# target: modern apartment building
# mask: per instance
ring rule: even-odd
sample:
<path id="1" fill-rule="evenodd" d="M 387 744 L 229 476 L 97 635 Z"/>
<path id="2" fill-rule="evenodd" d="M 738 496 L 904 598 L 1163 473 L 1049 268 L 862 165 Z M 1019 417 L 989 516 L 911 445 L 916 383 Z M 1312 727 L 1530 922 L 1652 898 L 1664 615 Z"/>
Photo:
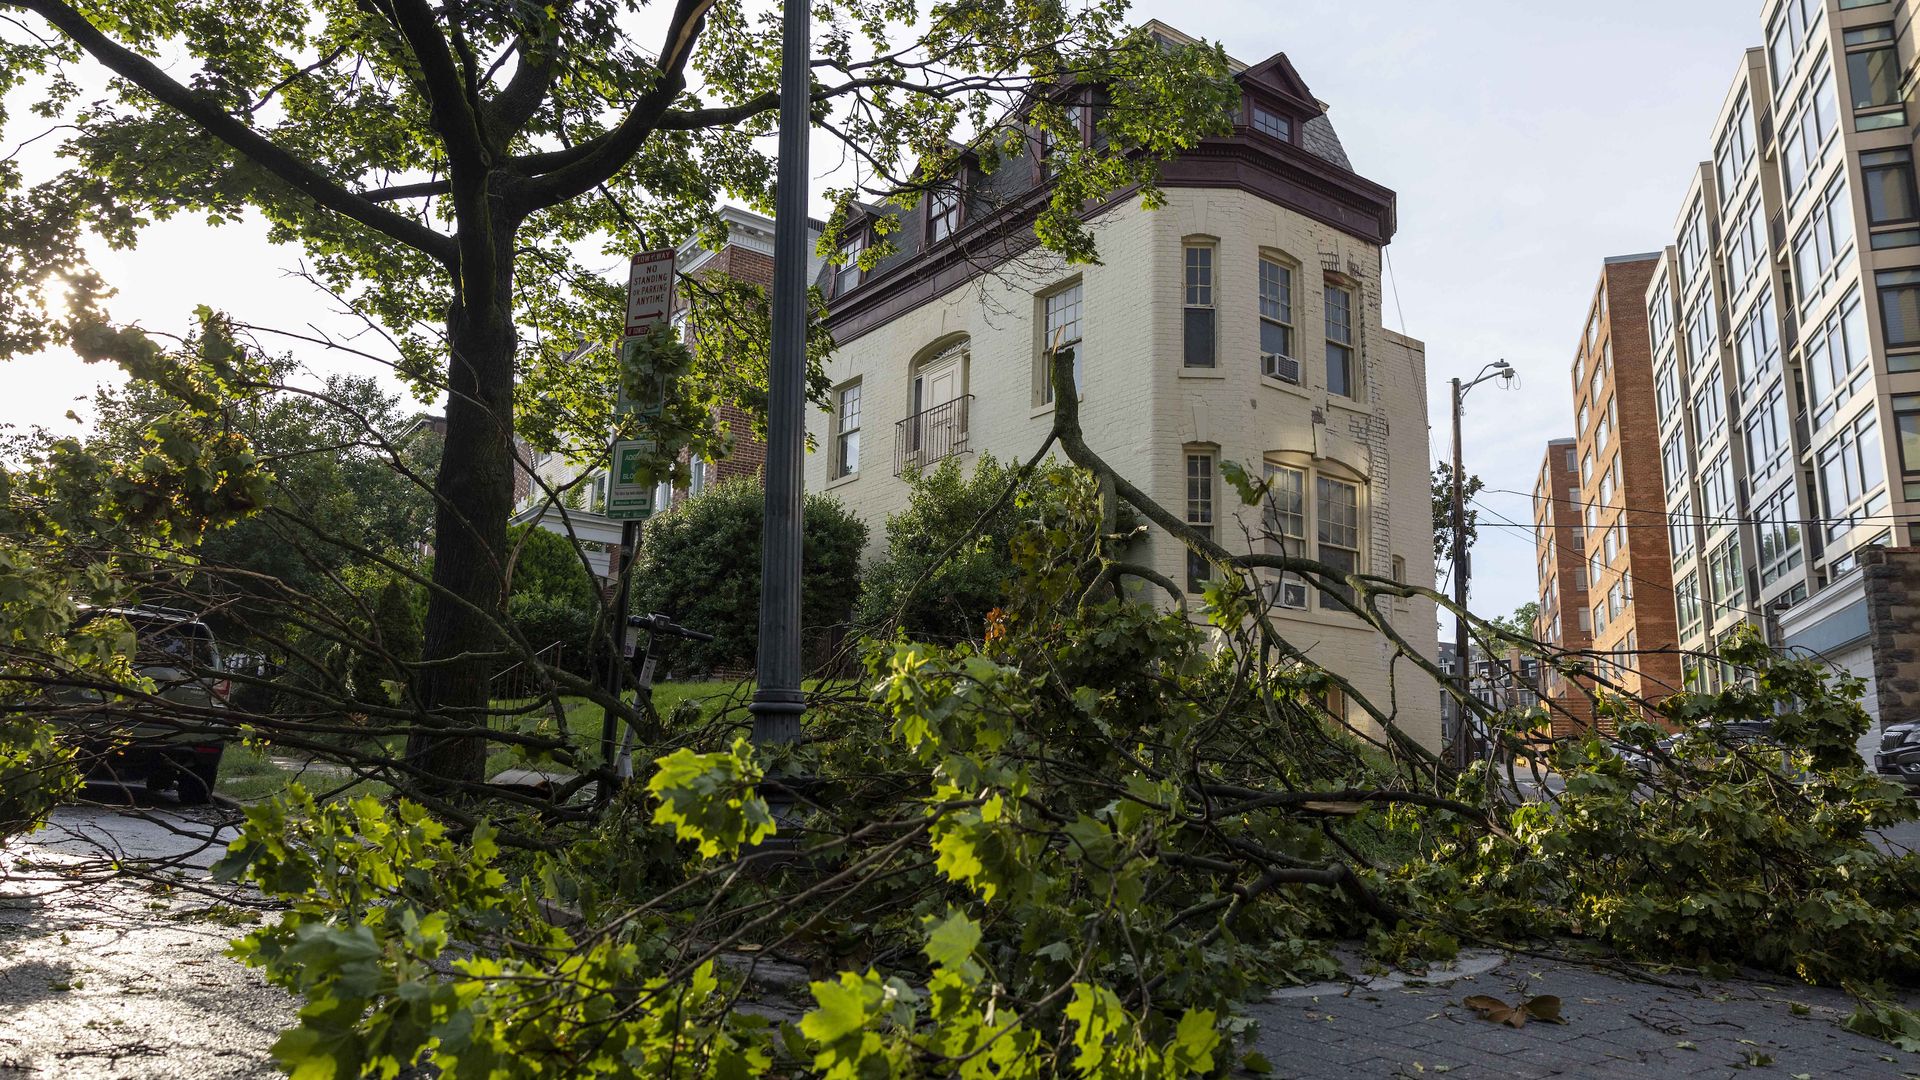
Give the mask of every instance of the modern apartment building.
<path id="1" fill-rule="evenodd" d="M 1588 647 L 1607 686 L 1629 695 L 1655 700 L 1681 690 L 1681 669 L 1676 647 L 1671 563 L 1662 495 L 1662 476 L 1655 416 L 1654 370 L 1649 351 L 1647 288 L 1661 257 L 1656 253 L 1607 257 L 1587 312 L 1572 368 L 1577 470 L 1575 503 L 1585 562 Z"/>
<path id="2" fill-rule="evenodd" d="M 1914 194 L 1911 71 L 1915 47 L 1912 5 L 1903 0 L 1769 0 L 1762 9 L 1767 45 L 1746 52 L 1712 132 L 1712 160 L 1699 165 L 1647 294 L 1680 645 L 1708 649 L 1741 623 L 1758 623 L 1779 646 L 1817 638 L 1803 612 L 1849 610 L 1865 596 L 1820 595 L 1835 587 L 1858 591 L 1860 552 L 1867 547 L 1912 542 L 1920 502 L 1920 203 Z M 1714 664 L 1688 660 L 1689 673 L 1711 687 L 1726 675 Z"/>
<path id="3" fill-rule="evenodd" d="M 1586 536 L 1579 467 L 1579 439 L 1565 438 L 1549 441 L 1533 492 L 1539 605 L 1533 637 L 1571 653 L 1592 649 L 1592 613 L 1588 599 L 1588 567 L 1585 550 Z M 1548 712 L 1554 736 L 1574 735 L 1591 724 L 1593 710 L 1589 694 L 1550 665 L 1541 669 L 1539 695 Z"/>
<path id="4" fill-rule="evenodd" d="M 528 462 L 534 481 L 516 487 L 517 508 L 513 523 L 537 522 L 542 528 L 574 537 L 601 578 L 610 577 L 621 534 L 621 523 L 604 516 L 608 485 L 604 445 L 574 448 L 566 452 L 531 452 Z M 728 229 L 728 241 L 714 249 L 690 238 L 676 252 L 676 272 L 683 277 L 720 273 L 762 287 L 771 287 L 773 219 L 744 209 L 725 207 L 719 212 Z M 765 446 L 754 437 L 748 414 L 733 404 L 720 405 L 718 419 L 729 425 L 735 438 L 731 454 L 719 461 L 690 461 L 691 485 L 676 490 L 664 482 L 655 493 L 655 507 L 671 506 L 717 482 L 744 476 L 758 476 L 765 460 Z M 821 225 L 810 220 L 810 238 L 817 239 Z M 567 492 L 557 503 L 549 495 L 549 489 Z"/>
<path id="5" fill-rule="evenodd" d="M 1148 211 L 1131 192 L 1089 210 L 1101 263 L 1072 266 L 1032 245 L 1030 225 L 1048 190 L 1046 151 L 1036 136 L 1029 156 L 966 175 L 956 189 L 933 192 L 910 211 L 878 206 L 849 223 L 839 265 L 824 276 L 836 349 L 827 361 L 834 408 L 811 416 L 806 487 L 830 492 L 875 526 L 907 504 L 910 473 L 954 456 L 1029 457 L 1052 425 L 1052 392 L 1043 365 L 1044 347 L 1056 341 L 1075 347 L 1083 427 L 1092 447 L 1151 496 L 1229 546 L 1272 545 L 1338 565 L 1430 586 L 1434 583 L 1423 346 L 1381 325 L 1381 255 L 1395 228 L 1395 195 L 1354 171 L 1326 114 L 1284 54 L 1235 67 L 1244 98 L 1234 133 L 1207 141 L 1162 168 L 1163 207 Z M 1269 579 L 1278 627 L 1314 658 L 1342 673 L 1378 705 L 1393 701 L 1389 647 L 1379 635 L 1300 580 Z M 1168 536 L 1144 537 L 1135 558 L 1196 590 L 1207 570 Z M 1414 692 L 1405 662 L 1398 707 L 1404 731 L 1437 747 L 1440 721 L 1433 694 Z M 1429 657 L 1435 655 L 1435 605 L 1416 599 L 1391 603 L 1392 624 Z M 1225 461 L 1239 462 L 1273 480 L 1271 506 L 1243 508 L 1220 476 Z M 1104 138 L 1098 88 L 1082 87 L 1065 104 L 1088 140 Z M 886 216 L 897 250 L 864 273 L 852 259 Z M 1169 40 L 1187 40 L 1171 28 L 1149 24 Z"/>

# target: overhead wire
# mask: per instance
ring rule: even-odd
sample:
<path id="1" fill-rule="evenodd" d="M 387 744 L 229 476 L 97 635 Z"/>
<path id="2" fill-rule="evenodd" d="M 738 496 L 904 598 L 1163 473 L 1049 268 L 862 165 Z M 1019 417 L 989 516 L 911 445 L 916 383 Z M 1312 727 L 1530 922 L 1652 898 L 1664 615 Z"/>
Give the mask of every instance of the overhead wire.
<path id="1" fill-rule="evenodd" d="M 1902 514 L 1892 513 L 1835 517 L 1799 517 L 1766 518 L 1737 515 L 1715 515 L 1693 512 L 1678 514 L 1665 509 L 1657 510 L 1620 505 L 1621 514 L 1663 518 L 1662 522 L 1629 523 L 1623 520 L 1608 527 L 1639 528 L 1667 528 L 1676 520 L 1710 526 L 1725 524 L 1745 524 L 1758 525 L 1775 523 L 1818 524 L 1888 522 L 1920 520 L 1920 514 Z M 1483 488 L 1481 492 L 1517 496 L 1536 504 L 1546 502 L 1558 507 L 1583 511 L 1590 504 L 1577 499 L 1558 499 L 1512 489 Z M 1506 525 L 1535 530 L 1537 525 L 1518 523 L 1507 517 Z M 1613 509 L 1610 504 L 1602 509 Z"/>
<path id="2" fill-rule="evenodd" d="M 1680 591 L 1671 585 L 1633 575 L 1628 571 L 1603 564 L 1603 571 L 1619 574 L 1623 580 L 1630 580 L 1634 586 L 1648 586 L 1678 598 Z M 1703 591 L 1695 596 L 1704 609 L 1715 609 L 1713 616 L 1746 610 L 1745 605 L 1725 603 L 1714 600 Z M 1506 526 L 1531 529 L 1535 527 L 1521 525 L 1496 509 L 1480 504 L 1480 508 L 1501 519 Z M 1591 595 L 1595 590 L 1595 583 L 1590 579 L 1586 591 Z M 1582 560 L 1582 567 L 1586 566 L 1586 560 Z"/>

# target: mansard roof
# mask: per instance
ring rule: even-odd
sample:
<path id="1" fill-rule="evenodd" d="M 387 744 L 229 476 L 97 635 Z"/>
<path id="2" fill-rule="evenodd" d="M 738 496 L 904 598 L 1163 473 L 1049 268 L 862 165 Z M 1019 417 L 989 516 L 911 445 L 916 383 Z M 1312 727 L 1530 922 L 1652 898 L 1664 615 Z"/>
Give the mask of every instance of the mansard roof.
<path id="1" fill-rule="evenodd" d="M 1234 78 L 1243 90 L 1243 102 L 1233 134 L 1210 138 L 1161 166 L 1159 182 L 1163 188 L 1231 188 L 1249 191 L 1373 245 L 1389 243 L 1397 225 L 1394 192 L 1356 173 L 1321 103 L 1283 52 L 1250 66 L 1234 63 Z M 963 155 L 961 223 L 952 235 L 929 244 L 926 198 L 909 211 L 892 204 L 864 204 L 856 210 L 848 227 L 867 230 L 875 217 L 890 216 L 898 221 L 888 238 L 895 247 L 843 296 L 830 296 L 828 321 L 838 339 L 849 340 L 1034 245 L 1031 223 L 1046 202 L 1049 183 L 1037 153 L 1010 157 L 990 174 L 978 170 L 971 155 Z M 1248 124 L 1255 106 L 1287 120 L 1290 138 L 1280 139 Z M 1130 189 L 1087 209 L 1090 217 L 1128 199 Z M 816 280 L 830 291 L 834 268 L 829 263 Z M 1094 104 L 1091 87 L 1076 90 Z M 1177 39 L 1178 31 L 1149 24 Z"/>

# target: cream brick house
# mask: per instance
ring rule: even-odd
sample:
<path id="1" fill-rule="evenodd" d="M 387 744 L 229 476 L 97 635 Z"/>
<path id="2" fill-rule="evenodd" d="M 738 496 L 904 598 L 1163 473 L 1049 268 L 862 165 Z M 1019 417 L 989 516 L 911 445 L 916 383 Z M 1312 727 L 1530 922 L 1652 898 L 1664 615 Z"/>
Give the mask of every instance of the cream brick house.
<path id="1" fill-rule="evenodd" d="M 1393 192 L 1354 174 L 1324 112 L 1283 54 L 1237 72 L 1245 97 L 1235 134 L 1208 141 L 1162 170 L 1163 207 L 1149 212 L 1133 194 L 1092 211 L 1101 264 L 1072 266 L 1031 246 L 1029 225 L 1046 183 L 1040 155 L 966 178 L 957 194 L 923 199 L 892 236 L 899 249 L 863 275 L 848 262 L 824 274 L 836 347 L 828 362 L 834 408 L 810 415 L 806 488 L 831 492 L 874 527 L 874 549 L 884 544 L 883 521 L 907 502 L 907 472 L 954 455 L 1025 459 L 1039 447 L 1051 425 L 1051 393 L 1041 372 L 1043 340 L 1077 341 L 1084 431 L 1093 449 L 1153 497 L 1235 549 L 1265 543 L 1261 509 L 1243 507 L 1219 474 L 1227 459 L 1273 477 L 1286 502 L 1274 514 L 1290 551 L 1423 585 L 1434 584 L 1423 345 L 1381 325 L 1380 261 L 1395 224 Z M 1387 642 L 1301 583 L 1272 581 L 1277 624 L 1290 639 L 1351 681 L 1382 709 L 1393 707 Z M 1397 696 L 1402 730 L 1436 748 L 1441 732 L 1433 686 L 1408 683 Z M 1391 622 L 1427 657 L 1437 655 L 1434 604 L 1418 600 L 1395 604 Z M 1155 533 L 1138 556 L 1179 582 L 1198 576 L 1181 544 Z M 1086 90 L 1077 110 L 1085 138 L 1099 138 L 1099 97 Z M 842 248 L 866 244 L 867 223 L 856 221 Z M 1401 678 L 1423 681 L 1403 659 Z"/>

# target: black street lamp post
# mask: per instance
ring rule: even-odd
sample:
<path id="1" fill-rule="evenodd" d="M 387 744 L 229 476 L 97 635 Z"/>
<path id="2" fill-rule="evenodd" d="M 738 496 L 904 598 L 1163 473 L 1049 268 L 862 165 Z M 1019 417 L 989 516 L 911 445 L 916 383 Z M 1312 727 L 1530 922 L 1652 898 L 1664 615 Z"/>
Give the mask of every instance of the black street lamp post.
<path id="1" fill-rule="evenodd" d="M 761 599 L 757 653 L 757 686 L 749 710 L 753 716 L 752 739 L 758 746 L 798 740 L 803 703 L 800 637 L 803 487 L 801 474 L 804 432 L 804 386 L 807 315 L 807 162 L 810 127 L 810 33 L 807 0 L 784 0 L 773 278 L 771 301 L 771 341 Z"/>

